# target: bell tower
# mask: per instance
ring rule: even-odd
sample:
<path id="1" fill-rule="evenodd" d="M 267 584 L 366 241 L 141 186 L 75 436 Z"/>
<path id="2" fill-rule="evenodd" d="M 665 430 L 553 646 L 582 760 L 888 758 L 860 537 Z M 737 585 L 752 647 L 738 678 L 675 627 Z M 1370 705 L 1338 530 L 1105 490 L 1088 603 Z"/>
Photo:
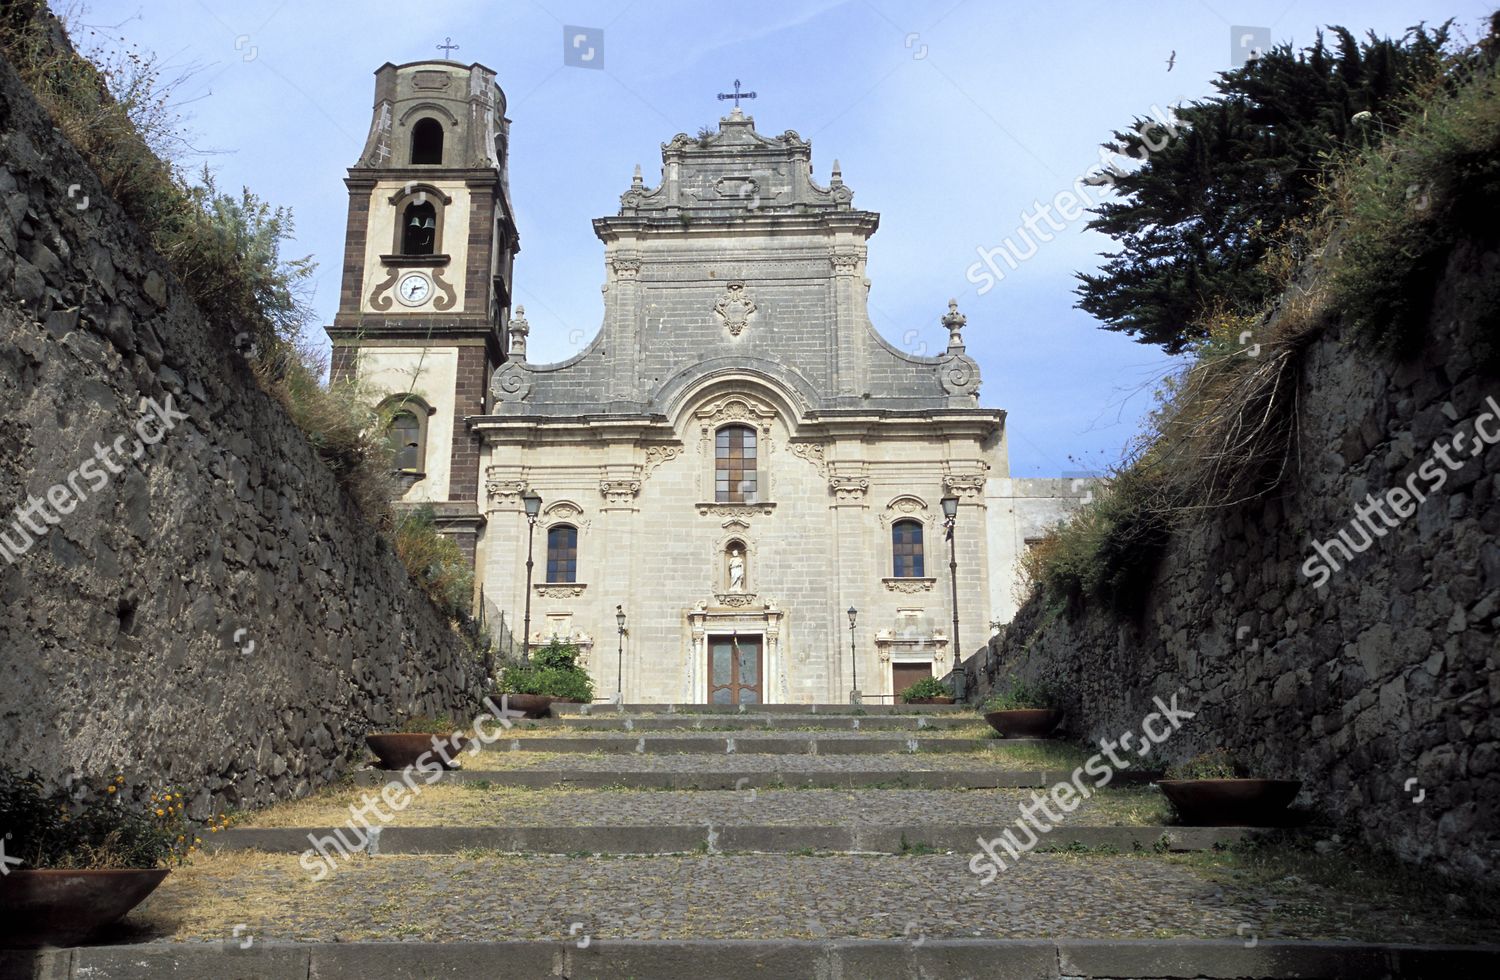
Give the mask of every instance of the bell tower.
<path id="1" fill-rule="evenodd" d="M 519 242 L 508 192 L 506 99 L 490 68 L 437 59 L 377 69 L 372 123 L 361 157 L 348 171 L 349 204 L 339 311 L 327 331 L 333 346 L 331 373 L 333 381 L 356 380 L 389 411 L 400 481 L 397 507 L 431 506 L 440 529 L 454 537 L 471 561 L 484 519 L 479 504 L 479 446 L 464 419 L 488 413 L 487 379 L 506 359 L 505 339 L 510 317 L 513 265 Z"/>

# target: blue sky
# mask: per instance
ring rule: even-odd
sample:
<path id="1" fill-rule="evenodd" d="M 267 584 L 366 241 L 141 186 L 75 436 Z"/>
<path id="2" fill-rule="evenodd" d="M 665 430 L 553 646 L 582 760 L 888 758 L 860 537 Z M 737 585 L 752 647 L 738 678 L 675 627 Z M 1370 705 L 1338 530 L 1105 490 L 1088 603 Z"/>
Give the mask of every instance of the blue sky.
<path id="1" fill-rule="evenodd" d="M 1074 272 L 1094 268 L 1109 241 L 1074 222 L 983 295 L 965 271 L 1015 231 L 1037 201 L 1048 202 L 1098 162 L 1098 144 L 1138 114 L 1208 94 L 1213 76 L 1230 66 L 1232 25 L 1270 28 L 1274 40 L 1306 44 L 1322 24 L 1395 35 L 1416 22 L 1455 18 L 1472 35 L 1494 4 L 1472 0 L 1322 0 L 1028 3 L 975 0 L 751 3 L 660 0 L 613 3 L 549 0 L 385 2 L 262 0 L 92 0 L 76 20 L 155 52 L 175 67 L 200 69 L 180 90 L 195 143 L 227 189 L 243 185 L 296 212 L 298 249 L 320 262 L 313 304 L 325 324 L 336 309 L 347 197 L 342 179 L 363 145 L 373 94 L 373 71 L 382 64 L 442 56 L 435 46 L 452 37 L 454 59 L 495 68 L 512 118 L 511 188 L 522 234 L 515 286 L 532 326 L 529 354 L 534 361 L 560 360 L 584 346 L 602 321 L 603 248 L 591 232 L 591 218 L 614 213 L 638 162 L 651 186 L 660 174 L 660 142 L 717 122 L 727 107 L 714 98 L 739 79 L 759 97 L 745 105 L 763 133 L 793 129 L 812 142 L 815 175 L 824 184 L 836 157 L 858 206 L 882 214 L 869 254 L 870 318 L 892 343 L 920 354 L 939 351 L 947 342 L 939 320 L 952 296 L 969 319 L 964 339 L 983 370 L 982 404 L 1007 409 L 1013 475 L 1034 476 L 1098 467 L 1117 458 L 1151 406 L 1151 383 L 1172 365 L 1164 355 L 1106 330 L 1073 306 Z M 603 29 L 602 71 L 563 65 L 566 25 Z"/>

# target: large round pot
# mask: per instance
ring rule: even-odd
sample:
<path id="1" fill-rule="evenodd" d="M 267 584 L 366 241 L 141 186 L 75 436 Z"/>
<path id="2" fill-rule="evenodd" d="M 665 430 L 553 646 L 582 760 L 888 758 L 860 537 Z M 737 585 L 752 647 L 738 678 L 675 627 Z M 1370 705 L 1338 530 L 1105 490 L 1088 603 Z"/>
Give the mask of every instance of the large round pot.
<path id="1" fill-rule="evenodd" d="M 954 703 L 954 698 L 947 696 L 939 696 L 937 697 L 913 698 L 905 700 L 904 703 L 909 704 L 950 705 Z"/>
<path id="2" fill-rule="evenodd" d="M 1286 809 L 1299 792 L 1301 784 L 1298 780 L 1239 778 L 1216 779 L 1160 780 L 1156 783 L 1176 808 L 1183 824 L 1202 826 L 1277 826 L 1288 820 Z"/>
<path id="3" fill-rule="evenodd" d="M 449 769 L 454 767 L 444 762 L 443 755 L 433 748 L 434 738 L 453 747 L 446 749 L 449 759 L 456 759 L 464 750 L 470 740 L 462 736 L 452 740 L 429 733 L 385 733 L 365 735 L 367 744 L 379 760 L 382 770 L 402 770 L 415 765 L 424 754 L 431 753 L 428 762 L 435 760 Z"/>
<path id="4" fill-rule="evenodd" d="M 1063 712 L 1057 709 L 1043 708 L 1030 708 L 1028 709 L 1008 709 L 989 712 L 984 714 L 985 721 L 1001 735 L 1008 738 L 1045 738 L 1058 728 L 1063 719 Z"/>
<path id="5" fill-rule="evenodd" d="M 545 695 L 508 693 L 503 696 L 507 699 L 508 708 L 524 712 L 527 718 L 541 718 L 547 716 L 550 706 L 556 699 Z"/>
<path id="6" fill-rule="evenodd" d="M 8 946 L 72 945 L 96 930 L 121 918 L 148 896 L 169 873 L 168 869 L 68 870 L 42 869 L 15 869 L 0 878 L 0 940 Z"/>

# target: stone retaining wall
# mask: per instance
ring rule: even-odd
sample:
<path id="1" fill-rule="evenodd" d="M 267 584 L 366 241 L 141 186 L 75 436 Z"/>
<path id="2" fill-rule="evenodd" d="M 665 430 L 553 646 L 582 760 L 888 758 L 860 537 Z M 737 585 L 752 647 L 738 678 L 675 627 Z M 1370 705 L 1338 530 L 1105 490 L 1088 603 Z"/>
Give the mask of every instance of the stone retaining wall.
<path id="1" fill-rule="evenodd" d="M 15 75 L 0 59 L 0 516 L 0 762 L 57 777 L 70 771 L 115 774 L 187 787 L 199 814 L 212 806 L 261 804 L 324 783 L 364 756 L 363 733 L 403 712 L 465 712 L 480 689 L 481 669 L 472 647 L 419 590 L 282 409 L 257 386 L 226 329 L 205 319 Z"/>
<path id="2" fill-rule="evenodd" d="M 1472 284 L 1500 276 L 1500 253 L 1463 250 L 1455 256 L 1431 313 L 1431 341 L 1419 360 L 1401 366 L 1358 348 L 1335 327 L 1308 349 L 1299 378 L 1297 466 L 1273 498 L 1219 513 L 1174 537 L 1138 621 L 1125 621 L 1093 607 L 1073 621 L 1034 597 L 986 650 L 966 663 L 971 689 L 983 694 L 1008 674 L 1051 683 L 1061 691 L 1072 731 L 1093 741 L 1139 728 L 1156 695 L 1178 699 L 1198 717 L 1157 751 L 1167 762 L 1223 745 L 1261 775 L 1301 778 L 1304 801 L 1407 859 L 1476 879 L 1500 870 L 1500 756 L 1495 714 L 1500 698 L 1496 621 L 1500 608 L 1500 444 L 1472 454 L 1476 418 L 1500 403 L 1500 379 L 1483 375 L 1473 361 Z M 1396 527 L 1373 516 L 1382 533 L 1320 587 L 1313 541 L 1327 542 L 1343 530 L 1357 546 L 1365 537 L 1352 526 L 1356 505 L 1416 478 L 1419 490 L 1434 485 L 1419 474 L 1445 472 L 1444 485 L 1403 505 L 1415 511 L 1403 519 L 1386 505 Z M 1459 431 L 1468 439 L 1449 453 L 1460 468 L 1427 461 Z"/>

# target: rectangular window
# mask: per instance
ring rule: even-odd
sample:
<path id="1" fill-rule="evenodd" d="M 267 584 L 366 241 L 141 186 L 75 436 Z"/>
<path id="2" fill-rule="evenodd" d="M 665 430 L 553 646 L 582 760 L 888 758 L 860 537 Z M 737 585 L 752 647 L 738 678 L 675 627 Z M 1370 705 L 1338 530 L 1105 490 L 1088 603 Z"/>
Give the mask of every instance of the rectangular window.
<path id="1" fill-rule="evenodd" d="M 924 577 L 924 563 L 922 533 L 922 526 L 918 521 L 905 520 L 896 522 L 892 530 L 893 562 L 893 577 Z"/>
<path id="2" fill-rule="evenodd" d="M 549 529 L 547 533 L 547 555 L 546 582 L 551 583 L 571 583 L 576 581 L 577 563 L 577 530 L 569 526 L 560 526 Z"/>
<path id="3" fill-rule="evenodd" d="M 756 501 L 758 491 L 756 430 L 741 426 L 730 426 L 719 430 L 716 436 L 715 500 L 719 502 L 745 503 Z"/>

